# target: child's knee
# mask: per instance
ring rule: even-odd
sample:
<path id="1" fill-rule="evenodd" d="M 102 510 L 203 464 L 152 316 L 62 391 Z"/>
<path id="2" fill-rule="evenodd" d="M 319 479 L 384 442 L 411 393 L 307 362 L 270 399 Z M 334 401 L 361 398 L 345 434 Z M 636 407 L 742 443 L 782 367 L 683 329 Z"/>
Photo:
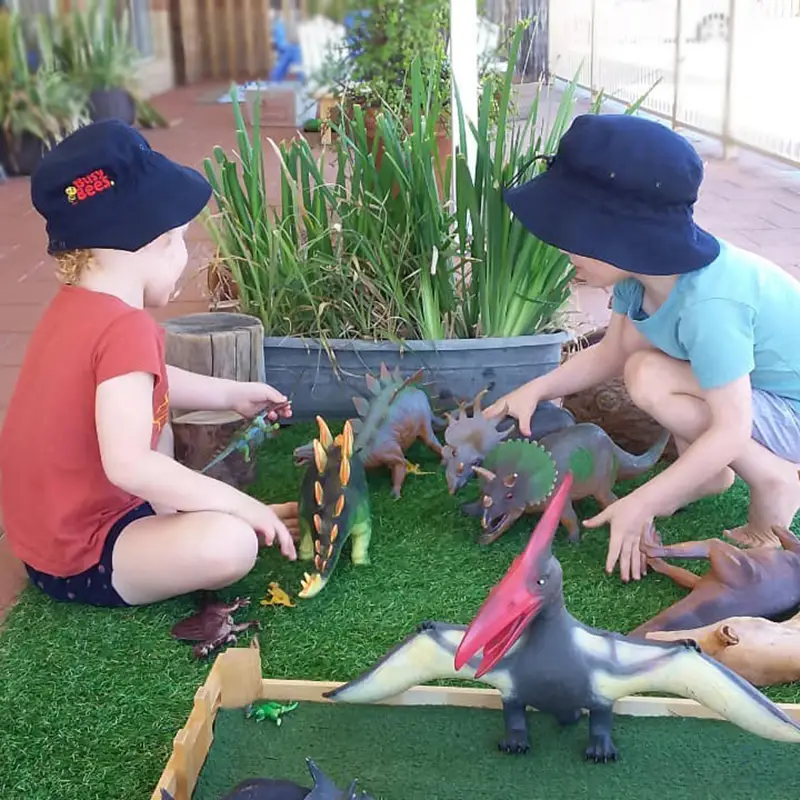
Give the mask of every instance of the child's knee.
<path id="1" fill-rule="evenodd" d="M 631 354 L 625 362 L 623 375 L 626 388 L 629 395 L 634 404 L 641 409 L 649 409 L 655 407 L 667 394 L 664 387 L 663 355 L 655 350 L 640 350 Z"/>
<path id="2" fill-rule="evenodd" d="M 259 546 L 255 531 L 244 521 L 234 516 L 220 515 L 211 535 L 207 537 L 203 550 L 202 557 L 206 564 L 207 572 L 213 574 L 215 580 L 222 582 L 228 581 L 232 582 L 237 580 L 250 572 L 256 563 Z"/>

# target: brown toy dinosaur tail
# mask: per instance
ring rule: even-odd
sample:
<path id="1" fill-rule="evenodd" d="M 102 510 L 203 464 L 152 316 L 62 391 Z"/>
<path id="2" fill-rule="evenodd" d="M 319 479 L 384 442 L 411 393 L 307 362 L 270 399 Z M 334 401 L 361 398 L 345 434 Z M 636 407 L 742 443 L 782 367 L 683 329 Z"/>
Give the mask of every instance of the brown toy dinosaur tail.
<path id="1" fill-rule="evenodd" d="M 622 480 L 628 480 L 639 476 L 656 465 L 661 457 L 671 436 L 669 431 L 665 430 L 658 440 L 646 451 L 640 455 L 633 455 L 614 443 L 614 453 L 619 465 L 617 479 Z"/>

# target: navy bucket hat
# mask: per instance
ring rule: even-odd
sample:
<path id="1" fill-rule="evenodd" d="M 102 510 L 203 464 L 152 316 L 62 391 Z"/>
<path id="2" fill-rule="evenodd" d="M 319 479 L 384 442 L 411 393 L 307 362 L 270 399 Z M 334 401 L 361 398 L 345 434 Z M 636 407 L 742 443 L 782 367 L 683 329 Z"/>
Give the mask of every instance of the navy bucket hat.
<path id="1" fill-rule="evenodd" d="M 103 120 L 78 129 L 45 155 L 31 178 L 31 196 L 34 207 L 46 220 L 49 254 L 77 249 L 113 249 L 135 252 L 170 230 L 189 223 L 203 210 L 211 195 L 211 186 L 199 171 L 178 164 L 154 150 L 136 129 L 119 120 Z"/>
<path id="2" fill-rule="evenodd" d="M 686 139 L 659 123 L 624 114 L 578 115 L 560 141 L 556 155 L 549 158 L 546 170 L 522 185 L 504 190 L 504 197 L 513 214 L 526 229 L 541 240 L 568 253 L 596 259 L 632 273 L 651 275 L 670 275 L 694 271 L 710 264 L 720 253 L 720 242 L 693 222 L 693 209 L 703 177 L 703 164 L 697 152 Z"/>

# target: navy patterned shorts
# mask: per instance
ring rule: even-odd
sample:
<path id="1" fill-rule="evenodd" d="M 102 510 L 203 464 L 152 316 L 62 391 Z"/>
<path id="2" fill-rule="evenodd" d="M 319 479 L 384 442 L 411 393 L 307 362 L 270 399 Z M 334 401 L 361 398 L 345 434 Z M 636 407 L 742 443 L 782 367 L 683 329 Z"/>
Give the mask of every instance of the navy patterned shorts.
<path id="1" fill-rule="evenodd" d="M 138 519 L 155 515 L 155 510 L 146 501 L 125 514 L 110 528 L 98 563 L 81 573 L 67 578 L 53 576 L 34 569 L 26 564 L 25 566 L 32 583 L 55 600 L 107 607 L 125 607 L 129 606 L 114 589 L 112 584 L 113 552 L 116 541 L 127 525 Z"/>

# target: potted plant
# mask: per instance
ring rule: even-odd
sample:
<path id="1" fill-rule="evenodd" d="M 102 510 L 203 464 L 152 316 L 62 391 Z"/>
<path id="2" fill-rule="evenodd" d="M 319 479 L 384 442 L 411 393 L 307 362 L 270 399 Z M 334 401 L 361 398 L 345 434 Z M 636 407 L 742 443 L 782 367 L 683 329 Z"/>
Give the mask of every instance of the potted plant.
<path id="1" fill-rule="evenodd" d="M 50 18 L 48 22 L 40 26 L 40 37 L 49 39 L 47 46 L 53 53 L 58 66 L 75 82 L 88 92 L 91 117 L 93 121 L 115 118 L 134 125 L 140 115 L 140 105 L 144 102 L 139 98 L 135 77 L 140 54 L 131 42 L 129 10 L 114 0 L 87 0 L 85 7 Z M 162 120 L 156 120 L 155 124 L 167 124 Z"/>
<path id="2" fill-rule="evenodd" d="M 89 121 L 86 111 L 87 94 L 44 59 L 32 70 L 28 56 L 28 49 L 21 19 L 16 12 L 0 13 L 0 161 L 8 175 L 29 175 L 35 170 L 44 151 L 67 134 Z"/>
<path id="3" fill-rule="evenodd" d="M 272 208 L 266 189 L 265 161 L 257 107 L 251 136 L 234 101 L 239 155 L 234 162 L 219 146 L 204 164 L 218 211 L 205 219 L 219 250 L 219 260 L 232 275 L 240 310 L 260 317 L 265 327 L 265 356 L 269 378 L 292 396 L 296 420 L 320 413 L 330 418 L 352 414 L 352 395 L 364 390 L 363 373 L 377 371 L 382 360 L 409 373 L 424 367 L 436 394 L 467 399 L 488 386 L 489 400 L 560 364 L 562 344 L 570 338 L 562 313 L 570 292 L 572 269 L 564 255 L 528 234 L 514 218 L 502 198 L 502 186 L 520 173 L 524 181 L 543 167 L 532 156 L 554 152 L 571 118 L 575 83 L 566 88 L 551 125 L 546 126 L 534 101 L 521 127 L 506 126 L 512 94 L 513 67 L 523 28 L 515 36 L 500 99 L 497 129 L 490 122 L 490 108 L 497 99 L 492 86 L 484 86 L 477 127 L 471 128 L 478 144 L 474 179 L 461 152 L 455 160 L 455 196 L 450 192 L 451 162 L 442 187 L 436 179 L 436 123 L 441 101 L 416 59 L 411 70 L 410 126 L 391 113 L 376 117 L 376 131 L 386 151 L 379 165 L 368 145 L 370 130 L 361 109 L 355 107 L 348 125 L 340 124 L 330 152 L 316 153 L 302 137 L 278 144 L 268 140 L 282 168 L 279 206 Z"/>

